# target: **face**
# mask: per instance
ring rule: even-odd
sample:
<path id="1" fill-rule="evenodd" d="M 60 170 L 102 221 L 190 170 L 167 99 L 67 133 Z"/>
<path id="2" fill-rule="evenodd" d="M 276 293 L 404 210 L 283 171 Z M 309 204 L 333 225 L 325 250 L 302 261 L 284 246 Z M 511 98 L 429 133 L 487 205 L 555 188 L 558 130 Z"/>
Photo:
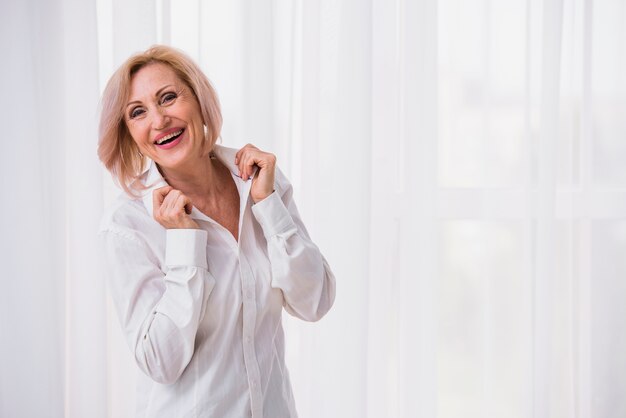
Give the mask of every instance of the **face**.
<path id="1" fill-rule="evenodd" d="M 192 91 L 175 73 L 169 66 L 161 63 L 153 63 L 142 68 L 134 74 L 131 80 L 130 94 L 124 117 L 130 134 L 137 145 L 141 153 L 155 161 L 161 168 L 173 170 L 179 169 L 205 153 L 204 129 L 199 106 Z"/>

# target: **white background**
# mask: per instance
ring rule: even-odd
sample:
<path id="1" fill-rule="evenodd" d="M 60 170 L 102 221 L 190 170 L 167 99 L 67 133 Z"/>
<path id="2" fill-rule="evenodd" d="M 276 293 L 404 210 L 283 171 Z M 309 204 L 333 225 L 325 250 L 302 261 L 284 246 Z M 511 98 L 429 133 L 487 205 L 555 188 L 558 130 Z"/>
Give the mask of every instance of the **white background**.
<path id="1" fill-rule="evenodd" d="M 626 0 L 235 0 L 231 1 L 187 0 L 1 0 L 0 5 L 1 84 L 0 115 L 4 132 L 0 154 L 0 251 L 3 269 L 0 297 L 0 417 L 132 417 L 135 367 L 124 343 L 99 270 L 95 236 L 102 210 L 118 192 L 96 157 L 99 95 L 113 70 L 131 54 L 159 42 L 179 47 L 195 58 L 217 88 L 224 114 L 223 145 L 234 147 L 250 142 L 277 154 L 281 168 L 292 180 L 303 220 L 338 277 L 336 305 L 320 323 L 308 324 L 286 318 L 288 365 L 301 418 L 350 417 L 507 417 L 626 418 L 626 140 Z"/>

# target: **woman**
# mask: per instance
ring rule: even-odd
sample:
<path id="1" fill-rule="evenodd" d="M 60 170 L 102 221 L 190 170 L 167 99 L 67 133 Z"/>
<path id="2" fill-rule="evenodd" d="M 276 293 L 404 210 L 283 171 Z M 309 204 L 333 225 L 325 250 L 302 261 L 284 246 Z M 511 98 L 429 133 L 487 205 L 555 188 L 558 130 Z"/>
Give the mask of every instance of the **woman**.
<path id="1" fill-rule="evenodd" d="M 276 157 L 249 144 L 238 151 L 215 144 L 222 122 L 217 96 L 206 77 L 191 59 L 171 47 L 156 46 L 128 59 L 112 76 L 103 94 L 98 154 L 103 163 L 126 192 L 103 217 L 100 234 L 109 284 L 125 337 L 143 374 L 139 379 L 137 417 L 297 417 L 284 357 L 284 341 L 281 319 L 282 309 L 308 322 L 319 320 L 332 306 L 335 295 L 335 279 L 325 259 L 311 241 L 293 202 L 291 185 L 276 166 Z M 146 171 L 142 170 L 146 156 L 150 162 Z"/>

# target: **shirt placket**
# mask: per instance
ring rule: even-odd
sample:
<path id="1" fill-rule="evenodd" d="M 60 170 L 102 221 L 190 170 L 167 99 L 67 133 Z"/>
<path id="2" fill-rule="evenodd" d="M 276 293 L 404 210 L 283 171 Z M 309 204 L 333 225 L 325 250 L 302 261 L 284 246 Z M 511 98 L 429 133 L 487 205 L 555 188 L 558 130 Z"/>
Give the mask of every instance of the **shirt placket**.
<path id="1" fill-rule="evenodd" d="M 260 374 L 255 348 L 255 330 L 257 311 L 257 307 L 255 297 L 255 285 L 253 275 L 248 263 L 241 252 L 239 254 L 239 264 L 243 297 L 243 347 L 244 361 L 247 372 L 251 402 L 251 412 L 253 418 L 258 418 L 262 417 L 263 403 Z"/>

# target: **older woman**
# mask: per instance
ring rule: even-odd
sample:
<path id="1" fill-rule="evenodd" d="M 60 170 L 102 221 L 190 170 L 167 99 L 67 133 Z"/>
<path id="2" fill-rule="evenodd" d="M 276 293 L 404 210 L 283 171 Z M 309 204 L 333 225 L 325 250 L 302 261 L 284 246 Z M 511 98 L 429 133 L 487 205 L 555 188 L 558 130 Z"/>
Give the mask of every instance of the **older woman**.
<path id="1" fill-rule="evenodd" d="M 156 46 L 128 59 L 113 75 L 103 93 L 98 156 L 125 192 L 104 216 L 99 234 L 111 293 L 126 338 L 140 371 L 137 417 L 296 417 L 289 377 L 284 362 L 284 337 L 281 322 L 282 309 L 308 322 L 319 320 L 332 306 L 335 295 L 335 279 L 325 259 L 309 237 L 293 201 L 291 184 L 276 167 L 276 157 L 249 144 L 238 151 L 215 144 L 222 123 L 218 100 L 210 82 L 194 62 L 171 47 Z"/>

